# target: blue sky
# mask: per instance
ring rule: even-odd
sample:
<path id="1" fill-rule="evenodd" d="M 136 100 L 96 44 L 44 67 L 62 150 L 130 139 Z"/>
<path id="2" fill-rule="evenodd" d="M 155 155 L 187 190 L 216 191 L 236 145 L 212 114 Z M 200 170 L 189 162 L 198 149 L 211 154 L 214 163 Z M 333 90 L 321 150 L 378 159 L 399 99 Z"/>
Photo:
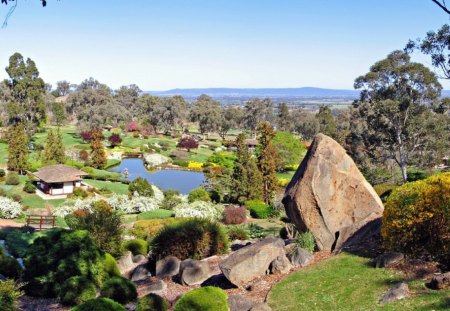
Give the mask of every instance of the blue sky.
<path id="1" fill-rule="evenodd" d="M 91 76 L 114 88 L 134 82 L 144 90 L 162 90 L 174 88 L 233 87 L 291 87 L 312 86 L 330 88 L 352 88 L 354 79 L 367 71 L 372 63 L 383 58 L 391 51 L 403 48 L 408 39 L 422 37 L 430 30 L 436 30 L 450 18 L 429 0 L 347 0 L 343 1 L 327 0 L 136 0 L 129 1 L 105 0 L 48 0 L 47 8 L 42 8 L 38 0 L 21 0 L 7 27 L 0 31 L 0 78 L 8 77 L 3 69 L 7 65 L 9 56 L 17 51 L 35 61 L 43 78 L 50 83 L 65 79 L 77 83 Z M 6 15 L 8 7 L 0 6 L 0 18 Z M 425 57 L 417 56 L 415 60 L 430 63 Z"/>

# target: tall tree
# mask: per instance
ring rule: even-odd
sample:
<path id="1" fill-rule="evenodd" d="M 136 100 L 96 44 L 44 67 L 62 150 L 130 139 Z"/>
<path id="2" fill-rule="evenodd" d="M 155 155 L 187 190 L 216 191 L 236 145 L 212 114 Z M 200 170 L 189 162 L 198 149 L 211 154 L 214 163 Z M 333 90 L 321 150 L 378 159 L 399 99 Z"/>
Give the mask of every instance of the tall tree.
<path id="1" fill-rule="evenodd" d="M 259 124 L 257 128 L 258 136 L 258 140 L 260 147 L 258 154 L 258 166 L 260 171 L 262 175 L 263 187 L 263 199 L 268 205 L 271 201 L 277 188 L 276 170 L 278 159 L 278 155 L 276 150 L 273 144 L 273 140 L 275 133 L 272 126 L 268 122 L 264 121 Z"/>
<path id="2" fill-rule="evenodd" d="M 292 112 L 294 130 L 301 136 L 302 140 L 309 141 L 313 139 L 318 132 L 319 134 L 320 128 L 319 122 L 313 113 L 303 109 L 297 109 Z"/>
<path id="3" fill-rule="evenodd" d="M 319 112 L 316 115 L 316 119 L 318 120 L 319 126 L 319 131 L 324 134 L 329 136 L 335 138 L 336 134 L 336 124 L 330 108 L 327 106 L 323 105 L 319 108 Z"/>
<path id="4" fill-rule="evenodd" d="M 355 89 L 362 89 L 360 99 L 357 105 L 360 109 L 360 113 L 365 119 L 368 131 L 362 134 L 369 137 L 365 140 L 371 144 L 366 147 L 382 148 L 390 157 L 396 161 L 402 172 L 403 181 L 407 182 L 407 166 L 409 161 L 418 150 L 426 145 L 429 135 L 433 135 L 433 131 L 423 131 L 424 113 L 430 112 L 434 102 L 438 99 L 442 88 L 434 73 L 420 63 L 411 62 L 409 55 L 401 51 L 393 51 L 387 58 L 377 62 L 370 68 L 370 72 L 363 76 L 358 77 L 355 81 Z"/>
<path id="5" fill-rule="evenodd" d="M 291 128 L 290 115 L 289 109 L 286 103 L 283 102 L 278 105 L 277 122 L 277 124 L 278 130 L 283 131 L 290 131 Z"/>
<path id="6" fill-rule="evenodd" d="M 237 107 L 222 107 L 220 128 L 219 129 L 219 134 L 224 141 L 227 134 L 231 129 L 235 128 L 239 128 L 243 118 L 243 112 L 241 108 Z"/>
<path id="7" fill-rule="evenodd" d="M 56 84 L 56 92 L 58 95 L 59 96 L 64 96 L 69 94 L 71 86 L 70 82 L 65 80 L 61 80 L 63 81 L 58 81 Z"/>
<path id="8" fill-rule="evenodd" d="M 90 163 L 92 167 L 99 169 L 101 169 L 105 166 L 106 162 L 106 156 L 104 148 L 102 141 L 103 137 L 103 135 L 100 129 L 93 129 L 92 132 L 92 138 L 90 146 L 91 148 L 91 159 Z"/>
<path id="9" fill-rule="evenodd" d="M 209 133 L 218 131 L 220 127 L 222 119 L 221 110 L 220 104 L 209 96 L 205 95 L 200 95 L 194 103 L 191 109 L 191 120 L 198 123 L 201 134 Z"/>
<path id="10" fill-rule="evenodd" d="M 137 85 L 133 84 L 126 86 L 122 86 L 116 91 L 114 96 L 119 105 L 125 108 L 130 112 L 132 117 L 138 116 L 139 110 L 139 105 L 137 104 L 141 90 Z"/>
<path id="11" fill-rule="evenodd" d="M 175 96 L 171 97 L 166 97 L 158 99 L 154 107 L 150 112 L 150 124 L 154 126 L 154 127 L 167 133 L 172 129 L 179 127 L 183 127 L 186 116 L 187 110 L 187 104 L 182 96 Z M 151 99 L 148 103 L 152 103 Z"/>
<path id="12" fill-rule="evenodd" d="M 245 128 L 251 131 L 252 135 L 256 135 L 256 128 L 260 122 L 264 121 L 273 122 L 273 112 L 274 106 L 272 101 L 268 97 L 262 100 L 258 98 L 254 98 L 246 102 L 244 109 L 245 113 L 244 114 L 244 124 Z"/>
<path id="13" fill-rule="evenodd" d="M 64 104 L 60 102 L 53 102 L 52 104 L 52 108 L 53 120 L 54 122 L 58 127 L 62 125 L 66 119 L 65 110 Z"/>
<path id="14" fill-rule="evenodd" d="M 27 170 L 29 166 L 28 161 L 28 137 L 26 132 L 25 127 L 22 123 L 18 123 L 10 126 L 8 130 L 8 136 L 7 134 L 8 142 L 8 160 L 7 165 L 8 169 L 13 171 L 17 171 L 22 174 Z"/>
<path id="15" fill-rule="evenodd" d="M 39 76 L 39 72 L 34 62 L 28 57 L 25 61 L 21 53 L 15 53 L 10 57 L 8 66 L 6 70 L 10 78 L 4 81 L 9 88 L 12 96 L 7 105 L 9 124 L 23 123 L 28 134 L 32 133 L 36 127 L 44 125 L 46 118 L 45 102 L 44 97 L 46 93 L 45 82 Z"/>
<path id="16" fill-rule="evenodd" d="M 50 130 L 47 136 L 43 151 L 41 155 L 42 157 L 42 161 L 47 164 L 51 163 L 55 163 L 62 164 L 65 162 L 65 149 L 62 141 L 62 137 L 59 127 L 55 135 L 54 130 Z"/>
<path id="17" fill-rule="evenodd" d="M 286 166 L 293 165 L 298 165 L 300 162 L 300 160 L 305 153 L 306 152 L 305 148 L 298 138 L 297 138 L 292 134 L 288 132 L 280 131 L 276 131 L 276 132 L 272 141 L 275 149 L 277 150 L 278 157 L 277 158 L 277 170 L 279 171 L 283 170 Z"/>

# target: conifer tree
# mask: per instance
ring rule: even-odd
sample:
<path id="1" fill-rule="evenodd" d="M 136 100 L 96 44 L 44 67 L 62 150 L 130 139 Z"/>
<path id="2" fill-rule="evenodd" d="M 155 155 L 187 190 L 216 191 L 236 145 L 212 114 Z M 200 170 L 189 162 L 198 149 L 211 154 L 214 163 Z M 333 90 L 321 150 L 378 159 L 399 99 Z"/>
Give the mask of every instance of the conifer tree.
<path id="1" fill-rule="evenodd" d="M 273 145 L 272 140 L 275 135 L 273 128 L 268 122 L 264 121 L 259 124 L 257 129 L 258 135 L 258 141 L 261 147 L 258 154 L 258 166 L 260 171 L 262 175 L 263 193 L 263 198 L 265 203 L 269 204 L 274 195 L 277 188 L 276 167 L 278 156 L 277 152 Z"/>
<path id="2" fill-rule="evenodd" d="M 54 130 L 50 130 L 47 136 L 46 141 L 42 155 L 42 161 L 45 163 L 54 163 L 63 164 L 65 161 L 65 149 L 62 141 L 62 137 L 59 129 L 59 127 L 55 136 Z"/>
<path id="3" fill-rule="evenodd" d="M 91 148 L 91 165 L 92 167 L 100 169 L 104 167 L 106 163 L 106 156 L 103 144 L 102 143 L 103 135 L 100 129 L 94 129 L 90 132 L 92 133 L 92 138 L 90 146 Z"/>
<path id="4" fill-rule="evenodd" d="M 55 137 L 54 154 L 54 159 L 57 163 L 62 164 L 65 162 L 65 149 L 62 138 L 61 132 L 58 126 L 57 132 Z"/>
<path id="5" fill-rule="evenodd" d="M 52 163 L 54 159 L 53 157 L 53 153 L 55 142 L 55 137 L 53 131 L 51 129 L 47 135 L 43 151 L 42 152 L 42 161 L 47 164 L 50 163 Z"/>
<path id="6" fill-rule="evenodd" d="M 10 126 L 8 133 L 8 160 L 7 165 L 9 170 L 17 171 L 23 174 L 28 167 L 28 137 L 26 133 L 24 123 L 18 123 L 18 124 Z"/>

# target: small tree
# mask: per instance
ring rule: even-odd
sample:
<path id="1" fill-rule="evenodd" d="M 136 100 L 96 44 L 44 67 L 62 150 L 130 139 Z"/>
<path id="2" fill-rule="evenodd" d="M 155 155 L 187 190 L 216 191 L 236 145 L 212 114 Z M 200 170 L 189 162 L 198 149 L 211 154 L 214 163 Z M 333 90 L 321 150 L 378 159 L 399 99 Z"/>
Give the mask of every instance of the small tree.
<path id="1" fill-rule="evenodd" d="M 11 126 L 8 131 L 8 160 L 7 165 L 9 170 L 17 171 L 22 174 L 28 167 L 28 138 L 25 130 L 25 126 L 20 122 L 19 124 Z"/>
<path id="2" fill-rule="evenodd" d="M 99 129 L 95 129 L 91 131 L 92 133 L 92 139 L 90 147 L 91 147 L 91 165 L 92 167 L 100 169 L 104 167 L 106 163 L 106 155 L 104 149 L 104 147 L 102 143 L 103 135 Z"/>
<path id="3" fill-rule="evenodd" d="M 58 129 L 56 135 L 54 133 L 51 129 L 47 136 L 46 141 L 42 155 L 42 161 L 45 163 L 59 163 L 61 164 L 65 162 L 65 149 L 62 141 L 62 137 L 59 128 Z"/>
<path id="4" fill-rule="evenodd" d="M 86 142 L 91 142 L 92 138 L 92 131 L 83 131 L 79 134 L 81 138 L 82 139 Z"/>
<path id="5" fill-rule="evenodd" d="M 188 150 L 189 153 L 191 149 L 197 149 L 199 145 L 197 141 L 194 138 L 190 137 L 185 137 L 181 138 L 177 145 L 178 148 L 183 148 Z"/>
<path id="6" fill-rule="evenodd" d="M 195 201 L 199 201 L 210 202 L 211 200 L 211 198 L 208 192 L 208 191 L 203 188 L 197 188 L 189 193 L 188 198 L 188 202 L 191 203 Z"/>
<path id="7" fill-rule="evenodd" d="M 61 126 L 65 120 L 66 118 L 65 113 L 65 109 L 63 104 L 58 102 L 55 102 L 52 104 L 53 120 L 57 126 Z"/>
<path id="8" fill-rule="evenodd" d="M 129 132 L 139 131 L 139 123 L 138 125 L 137 121 L 132 121 L 126 125 L 126 129 L 128 133 Z"/>
<path id="9" fill-rule="evenodd" d="M 141 177 L 138 177 L 133 181 L 129 184 L 128 189 L 130 195 L 132 195 L 136 192 L 138 193 L 137 194 L 141 196 L 150 197 L 154 196 L 154 192 L 152 187 L 150 183 L 145 179 Z"/>
<path id="10" fill-rule="evenodd" d="M 122 140 L 122 139 L 119 134 L 112 134 L 108 139 L 108 140 L 110 143 L 110 145 L 112 148 L 121 144 Z"/>

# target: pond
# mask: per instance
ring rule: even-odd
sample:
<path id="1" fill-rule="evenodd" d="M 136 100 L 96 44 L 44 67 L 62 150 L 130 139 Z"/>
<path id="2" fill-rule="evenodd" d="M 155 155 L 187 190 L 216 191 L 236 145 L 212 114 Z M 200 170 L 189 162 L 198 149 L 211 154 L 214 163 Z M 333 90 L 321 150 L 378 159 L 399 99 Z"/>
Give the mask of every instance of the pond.
<path id="1" fill-rule="evenodd" d="M 205 180 L 204 173 L 180 170 L 164 170 L 148 171 L 145 167 L 142 159 L 134 158 L 126 158 L 122 160 L 121 164 L 110 169 L 112 171 L 123 173 L 126 168 L 128 171 L 128 179 L 133 180 L 138 177 L 142 177 L 146 179 L 151 183 L 163 190 L 168 190 L 170 189 L 179 191 L 182 194 L 188 194 L 193 190 L 201 186 L 201 185 Z"/>

